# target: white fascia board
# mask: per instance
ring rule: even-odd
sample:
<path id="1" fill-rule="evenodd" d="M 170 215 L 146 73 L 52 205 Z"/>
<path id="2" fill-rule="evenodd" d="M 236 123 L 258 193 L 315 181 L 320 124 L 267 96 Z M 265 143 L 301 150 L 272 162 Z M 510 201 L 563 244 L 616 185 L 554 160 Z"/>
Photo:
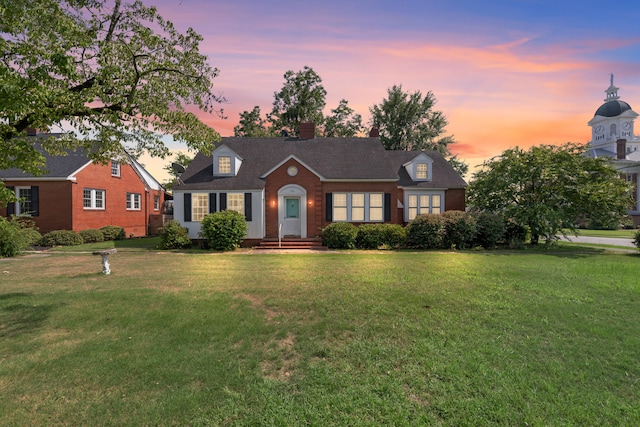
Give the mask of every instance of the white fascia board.
<path id="1" fill-rule="evenodd" d="M 73 178 L 75 181 L 75 175 L 76 175 L 85 168 L 92 164 L 94 162 L 90 160 L 82 166 L 70 174 L 68 178 L 74 177 Z"/>
<path id="2" fill-rule="evenodd" d="M 78 180 L 73 176 L 69 176 L 67 177 L 21 177 L 17 178 L 13 177 L 10 178 L 0 177 L 0 180 L 5 181 L 11 181 L 24 182 L 28 181 L 49 182 L 70 181 L 74 182 Z"/>
<path id="3" fill-rule="evenodd" d="M 419 192 L 426 192 L 441 191 L 445 191 L 450 189 L 461 188 L 466 188 L 464 187 L 444 187 L 440 188 L 440 187 L 436 188 L 436 187 L 432 188 L 414 187 L 399 186 L 398 188 L 404 191 Z"/>

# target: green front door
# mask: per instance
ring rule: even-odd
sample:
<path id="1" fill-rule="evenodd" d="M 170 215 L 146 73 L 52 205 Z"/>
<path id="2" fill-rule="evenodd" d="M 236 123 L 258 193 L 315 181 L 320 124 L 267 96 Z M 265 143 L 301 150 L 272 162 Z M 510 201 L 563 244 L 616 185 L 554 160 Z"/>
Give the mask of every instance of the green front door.
<path id="1" fill-rule="evenodd" d="M 285 205 L 284 232 L 283 234 L 286 236 L 301 236 L 300 205 L 300 197 L 285 197 L 284 200 Z"/>

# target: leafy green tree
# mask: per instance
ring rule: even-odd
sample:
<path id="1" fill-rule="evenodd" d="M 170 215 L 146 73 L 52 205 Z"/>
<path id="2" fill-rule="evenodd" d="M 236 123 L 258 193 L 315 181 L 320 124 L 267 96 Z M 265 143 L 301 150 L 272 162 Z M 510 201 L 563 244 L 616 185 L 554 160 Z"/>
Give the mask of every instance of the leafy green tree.
<path id="1" fill-rule="evenodd" d="M 361 115 L 356 113 L 353 109 L 348 106 L 348 100 L 342 99 L 336 108 L 331 110 L 332 115 L 328 116 L 325 120 L 323 136 L 328 137 L 353 137 L 364 132 Z"/>
<path id="2" fill-rule="evenodd" d="M 584 156 L 584 147 L 573 142 L 561 146 L 543 145 L 525 150 L 517 148 L 506 150 L 500 156 L 485 162 L 480 170 L 474 174 L 472 181 L 467 190 L 467 203 L 473 210 L 497 213 L 521 226 L 529 227 L 532 244 L 537 244 L 541 237 L 551 241 L 566 228 L 576 232 L 576 221 L 580 218 L 619 220 L 626 215 L 626 210 L 632 205 L 631 184 L 619 178 L 617 171 L 606 158 L 592 158 Z"/>
<path id="3" fill-rule="evenodd" d="M 240 117 L 239 124 L 234 127 L 234 136 L 239 137 L 270 137 L 277 135 L 273 126 L 268 126 L 267 120 L 263 119 L 261 115 L 261 110 L 259 106 L 255 106 L 251 112 L 247 111 L 240 113 Z"/>
<path id="4" fill-rule="evenodd" d="M 222 99 L 212 92 L 212 80 L 219 72 L 207 63 L 207 58 L 198 51 L 202 38 L 192 28 L 181 34 L 152 7 L 145 6 L 141 1 L 109 0 L 0 0 L 0 87 L 0 168 L 14 167 L 38 174 L 44 163 L 43 157 L 35 148 L 34 139 L 26 136 L 27 128 L 48 129 L 58 127 L 75 130 L 55 139 L 41 141 L 46 150 L 59 153 L 63 148 L 80 147 L 98 149 L 91 152 L 92 157 L 105 160 L 122 149 L 122 143 L 135 152 L 147 151 L 154 155 L 165 155 L 169 152 L 159 135 L 171 135 L 195 150 L 211 149 L 220 136 L 185 108 L 192 105 L 205 112 L 213 113 Z"/>
<path id="5" fill-rule="evenodd" d="M 272 111 L 267 117 L 276 131 L 285 130 L 291 135 L 298 135 L 300 123 L 306 121 L 313 122 L 318 130 L 324 124 L 323 110 L 326 104 L 325 98 L 327 93 L 323 86 L 321 77 L 310 67 L 304 66 L 303 70 L 296 72 L 289 70 L 284 75 L 285 83 L 279 92 L 275 92 Z"/>
<path id="6" fill-rule="evenodd" d="M 168 190 L 172 190 L 176 184 L 177 180 L 182 173 L 174 169 L 173 164 L 175 163 L 186 168 L 193 159 L 194 158 L 184 153 L 178 152 L 172 159 L 172 161 L 164 166 L 163 170 L 170 174 L 171 178 L 169 181 L 163 183 L 164 188 Z"/>
<path id="7" fill-rule="evenodd" d="M 431 90 L 424 95 L 418 90 L 412 93 L 404 92 L 401 85 L 395 85 L 387 90 L 388 97 L 379 104 L 370 107 L 372 125 L 378 127 L 381 140 L 387 150 L 436 150 L 443 154 L 450 162 L 455 169 L 463 175 L 468 171 L 468 166 L 449 152 L 449 145 L 455 143 L 453 136 L 444 136 L 445 128 L 448 123 L 443 113 L 433 109 L 436 99 Z"/>

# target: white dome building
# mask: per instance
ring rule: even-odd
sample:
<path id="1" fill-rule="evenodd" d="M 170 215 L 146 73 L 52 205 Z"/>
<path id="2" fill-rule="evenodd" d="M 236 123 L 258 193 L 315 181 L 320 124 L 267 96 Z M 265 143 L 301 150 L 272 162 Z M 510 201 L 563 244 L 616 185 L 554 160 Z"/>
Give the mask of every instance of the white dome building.
<path id="1" fill-rule="evenodd" d="M 610 85 L 605 91 L 606 95 L 604 102 L 596 111 L 593 117 L 588 123 L 592 131 L 592 139 L 589 143 L 586 155 L 593 157 L 609 157 L 613 159 L 614 165 L 621 175 L 635 185 L 634 194 L 635 206 L 629 212 L 633 219 L 635 227 L 640 225 L 640 207 L 638 189 L 638 175 L 640 171 L 640 136 L 635 136 L 635 121 L 638 115 L 627 102 L 621 100 L 617 93 L 619 88 L 614 86 L 612 73 Z"/>

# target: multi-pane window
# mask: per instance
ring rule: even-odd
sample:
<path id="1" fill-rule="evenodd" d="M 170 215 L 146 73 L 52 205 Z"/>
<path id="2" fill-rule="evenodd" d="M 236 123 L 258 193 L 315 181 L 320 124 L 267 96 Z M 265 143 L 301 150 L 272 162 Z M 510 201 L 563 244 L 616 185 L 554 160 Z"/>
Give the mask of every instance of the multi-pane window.
<path id="1" fill-rule="evenodd" d="M 333 221 L 347 221 L 347 193 L 333 193 Z"/>
<path id="2" fill-rule="evenodd" d="M 154 210 L 157 211 L 160 209 L 160 197 L 158 196 L 154 196 Z"/>
<path id="3" fill-rule="evenodd" d="M 117 160 L 112 160 L 111 163 L 111 175 L 114 176 L 119 177 L 120 175 L 120 162 L 116 161 Z"/>
<path id="4" fill-rule="evenodd" d="M 135 193 L 127 193 L 126 198 L 126 209 L 129 210 L 140 210 L 141 208 L 141 194 Z"/>
<path id="5" fill-rule="evenodd" d="M 332 221 L 362 222 L 380 222 L 384 221 L 384 193 L 333 193 L 333 198 Z"/>
<path id="6" fill-rule="evenodd" d="M 220 156 L 218 159 L 218 172 L 221 174 L 230 174 L 231 172 L 231 158 L 228 156 Z"/>
<path id="7" fill-rule="evenodd" d="M 408 220 L 410 221 L 420 214 L 426 214 L 430 213 L 437 214 L 441 213 L 441 195 L 437 194 L 410 194 L 408 197 Z"/>
<path id="8" fill-rule="evenodd" d="M 16 195 L 18 199 L 15 205 L 16 212 L 15 210 L 16 215 L 30 215 L 33 209 L 32 200 L 32 191 L 31 187 L 16 187 Z"/>
<path id="9" fill-rule="evenodd" d="M 227 210 L 232 210 L 244 215 L 244 193 L 227 193 Z"/>
<path id="10" fill-rule="evenodd" d="M 191 197 L 192 197 L 192 221 L 201 221 L 209 212 L 209 203 L 208 194 L 204 193 L 193 193 Z"/>
<path id="11" fill-rule="evenodd" d="M 419 163 L 417 164 L 416 165 L 416 176 L 415 176 L 417 180 L 427 180 L 428 178 L 428 165 L 425 163 Z"/>
<path id="12" fill-rule="evenodd" d="M 371 193 L 369 196 L 369 221 L 384 221 L 384 216 L 383 208 L 384 198 L 383 193 Z"/>
<path id="13" fill-rule="evenodd" d="M 92 189 L 84 188 L 83 191 L 83 207 L 86 209 L 105 209 L 105 190 Z"/>
<path id="14" fill-rule="evenodd" d="M 365 193 L 352 193 L 351 196 L 351 221 L 365 221 Z"/>

